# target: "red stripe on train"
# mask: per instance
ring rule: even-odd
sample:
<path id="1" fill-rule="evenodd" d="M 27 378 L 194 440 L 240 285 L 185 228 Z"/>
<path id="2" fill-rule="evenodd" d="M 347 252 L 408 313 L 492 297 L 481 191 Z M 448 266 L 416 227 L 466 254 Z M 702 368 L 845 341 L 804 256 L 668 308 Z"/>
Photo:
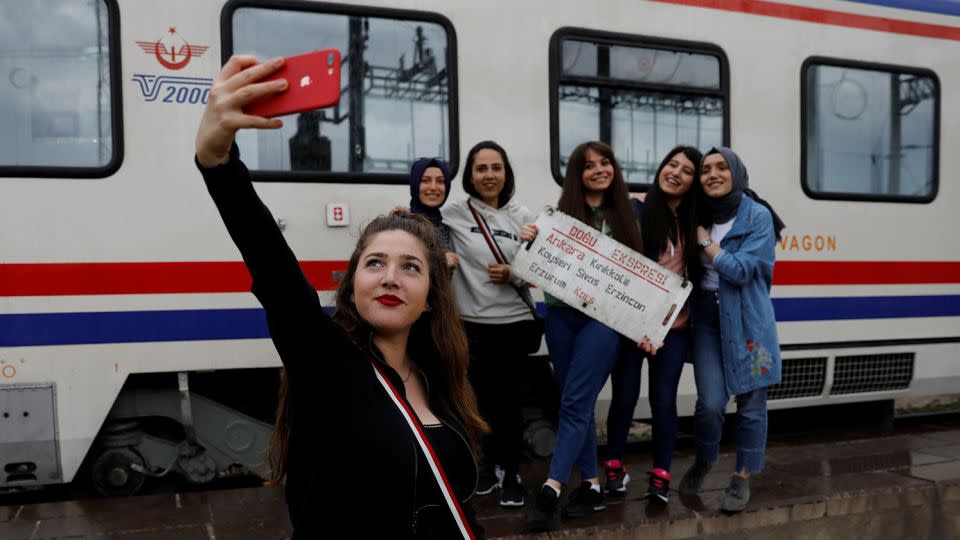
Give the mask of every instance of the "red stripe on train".
<path id="1" fill-rule="evenodd" d="M 251 279 L 243 263 L 237 262 L 177 262 L 0 264 L 0 297 L 133 294 L 230 293 L 249 291 Z M 960 262 L 946 261 L 889 262 L 885 261 L 778 261 L 775 268 L 774 285 L 882 285 L 905 284 L 960 284 Z M 301 261 L 301 267 L 317 290 L 332 290 L 338 285 L 333 273 L 346 270 L 347 261 Z"/>
<path id="2" fill-rule="evenodd" d="M 815 23 L 940 39 L 960 40 L 960 27 L 956 27 L 909 21 L 813 8 L 760 0 L 651 0 L 657 2 L 739 12 L 756 15 Z"/>
<path id="3" fill-rule="evenodd" d="M 237 262 L 176 262 L 0 264 L 0 296 L 53 296 L 76 295 L 144 294 L 208 293 L 249 292 L 251 278 L 244 264 Z M 335 289 L 337 282 L 332 274 L 346 269 L 347 261 L 301 261 L 301 267 L 312 284 L 319 290 Z"/>
<path id="4" fill-rule="evenodd" d="M 960 262 L 948 261 L 918 261 L 914 262 L 892 261 L 778 261 L 775 266 L 774 277 L 774 285 L 881 285 L 904 284 L 960 284 Z"/>

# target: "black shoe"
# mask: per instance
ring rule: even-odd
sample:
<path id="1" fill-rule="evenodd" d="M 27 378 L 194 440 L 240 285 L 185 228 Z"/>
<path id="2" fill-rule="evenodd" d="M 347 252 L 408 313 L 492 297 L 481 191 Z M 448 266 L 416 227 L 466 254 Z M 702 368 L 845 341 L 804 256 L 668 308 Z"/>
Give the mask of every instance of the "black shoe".
<path id="1" fill-rule="evenodd" d="M 519 475 L 504 476 L 501 486 L 501 495 L 499 503 L 501 507 L 521 507 L 525 504 L 524 489 Z"/>
<path id="2" fill-rule="evenodd" d="M 663 505 L 667 504 L 669 497 L 669 487 L 670 481 L 668 472 L 660 468 L 652 470 L 648 473 L 649 477 L 649 483 L 646 497 L 649 503 Z"/>
<path id="3" fill-rule="evenodd" d="M 682 478 L 678 490 L 681 495 L 689 496 L 696 495 L 703 483 L 705 477 L 713 465 L 702 461 L 698 458 L 691 467 L 687 471 Z"/>
<path id="4" fill-rule="evenodd" d="M 534 507 L 528 512 L 526 520 L 528 528 L 532 531 L 547 531 L 555 525 L 556 514 L 558 503 L 558 495 L 554 489 L 547 485 L 543 485 L 537 495 Z"/>
<path id="5" fill-rule="evenodd" d="M 737 474 L 733 474 L 729 485 L 725 491 L 721 499 L 721 509 L 727 512 L 739 512 L 745 509 L 750 497 L 749 479 L 744 478 Z"/>
<path id="6" fill-rule="evenodd" d="M 568 503 L 564 508 L 562 513 L 564 518 L 574 518 L 587 516 L 606 508 L 604 495 L 598 490 L 594 490 L 589 482 L 583 481 L 570 495 Z"/>
<path id="7" fill-rule="evenodd" d="M 479 477 L 475 493 L 478 495 L 487 495 L 500 488 L 501 486 L 501 473 L 499 467 L 485 467 L 480 469 Z"/>
<path id="8" fill-rule="evenodd" d="M 624 496 L 627 490 L 627 485 L 630 481 L 630 477 L 625 468 L 620 460 L 613 459 L 605 462 L 605 468 L 606 482 L 604 490 L 609 496 L 618 497 Z"/>

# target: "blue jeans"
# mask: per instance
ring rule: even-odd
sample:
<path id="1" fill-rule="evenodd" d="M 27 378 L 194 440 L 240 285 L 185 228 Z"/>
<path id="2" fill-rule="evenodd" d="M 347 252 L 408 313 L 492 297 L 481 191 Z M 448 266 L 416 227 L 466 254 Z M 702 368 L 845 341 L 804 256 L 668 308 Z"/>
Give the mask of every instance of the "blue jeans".
<path id="1" fill-rule="evenodd" d="M 549 469 L 548 478 L 567 484 L 573 467 L 578 466 L 582 479 L 598 477 L 596 428 L 594 414 L 596 399 L 617 359 L 620 346 L 620 335 L 605 325 L 574 309 L 563 307 L 549 307 L 545 320 L 545 337 L 561 394 L 556 446 Z"/>
<path id="2" fill-rule="evenodd" d="M 695 411 L 695 434 L 698 458 L 712 465 L 718 458 L 726 406 L 730 397 L 727 393 L 725 384 L 719 323 L 719 305 L 715 293 L 697 290 L 693 314 L 695 379 L 697 387 L 697 401 Z M 736 471 L 745 470 L 751 474 L 763 471 L 767 433 L 767 411 L 766 388 L 761 388 L 735 396 L 739 423 L 737 428 Z"/>
<path id="3" fill-rule="evenodd" d="M 670 330 L 664 340 L 664 345 L 649 362 L 649 403 L 651 408 L 653 433 L 653 467 L 670 471 L 677 435 L 677 391 L 684 363 L 689 359 L 691 333 L 686 329 Z M 632 340 L 624 338 L 619 358 L 611 376 L 612 396 L 607 422 L 608 442 L 607 459 L 623 460 L 627 437 L 640 391 L 642 359 L 645 354 Z"/>

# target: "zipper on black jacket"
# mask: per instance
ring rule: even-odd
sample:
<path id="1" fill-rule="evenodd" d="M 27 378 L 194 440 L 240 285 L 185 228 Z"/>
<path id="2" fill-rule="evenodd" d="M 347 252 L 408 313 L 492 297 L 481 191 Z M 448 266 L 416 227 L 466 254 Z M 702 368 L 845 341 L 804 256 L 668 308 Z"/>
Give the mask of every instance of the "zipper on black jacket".
<path id="1" fill-rule="evenodd" d="M 468 496 L 459 502 L 466 502 L 472 499 L 479 481 L 479 470 L 476 457 L 469 442 L 463 433 L 452 425 L 452 422 L 444 419 L 442 414 L 435 414 L 438 420 L 456 433 L 464 443 L 471 457 L 471 460 L 474 466 L 475 477 L 475 482 L 473 487 Z M 396 372 L 384 359 L 380 358 L 372 341 L 373 334 L 371 333 L 368 338 L 368 349 L 372 357 L 385 366 Z M 418 510 L 416 507 L 416 480 L 418 476 L 418 459 L 419 454 L 415 445 L 414 454 L 415 459 L 414 468 L 414 493 L 415 517 Z M 430 384 L 428 379 L 421 368 L 417 366 L 425 386 L 427 404 L 430 405 L 431 401 L 430 396 Z M 404 385 L 402 396 L 407 405 L 413 410 L 406 395 L 406 390 Z M 418 423 L 422 426 L 420 419 L 414 414 Z"/>
<path id="2" fill-rule="evenodd" d="M 464 435 L 449 422 L 444 420 L 443 415 L 437 414 L 437 419 L 456 433 L 464 442 L 473 463 L 475 471 L 475 482 L 473 487 L 468 496 L 460 502 L 467 502 L 474 496 L 479 479 L 479 471 L 477 463 L 477 459 L 473 452 L 471 445 Z M 430 391 L 429 380 L 424 374 L 422 370 L 418 368 L 425 383 L 427 395 L 427 403 L 430 404 Z M 466 428 L 460 427 L 465 431 Z"/>

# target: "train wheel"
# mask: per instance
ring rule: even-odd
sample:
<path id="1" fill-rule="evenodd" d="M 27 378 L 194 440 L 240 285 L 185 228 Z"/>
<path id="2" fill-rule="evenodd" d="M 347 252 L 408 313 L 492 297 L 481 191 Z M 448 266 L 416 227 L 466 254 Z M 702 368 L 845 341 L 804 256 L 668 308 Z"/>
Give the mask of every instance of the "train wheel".
<path id="1" fill-rule="evenodd" d="M 144 467 L 144 461 L 140 454 L 128 447 L 121 448 L 110 448 L 103 450 L 94 462 L 91 468 L 91 478 L 93 486 L 101 495 L 110 497 L 119 496 L 127 496 L 135 494 L 142 488 L 145 480 L 144 476 L 132 468 L 133 465 Z"/>

